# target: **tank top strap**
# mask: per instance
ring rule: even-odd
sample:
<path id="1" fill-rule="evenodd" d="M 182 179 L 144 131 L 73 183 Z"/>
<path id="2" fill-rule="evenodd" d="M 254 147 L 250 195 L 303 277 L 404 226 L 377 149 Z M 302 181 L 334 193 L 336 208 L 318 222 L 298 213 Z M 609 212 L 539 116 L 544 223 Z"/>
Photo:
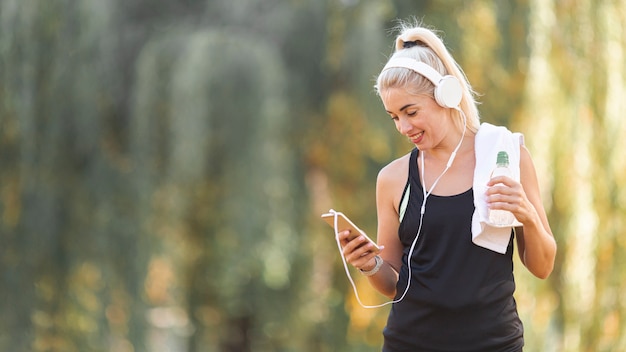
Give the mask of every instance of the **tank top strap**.
<path id="1" fill-rule="evenodd" d="M 406 182 L 399 207 L 399 222 L 401 223 L 404 217 L 409 202 L 411 190 L 411 180 L 414 175 L 417 171 L 417 161 L 418 149 L 414 148 L 411 152 L 409 164 L 407 181 Z"/>

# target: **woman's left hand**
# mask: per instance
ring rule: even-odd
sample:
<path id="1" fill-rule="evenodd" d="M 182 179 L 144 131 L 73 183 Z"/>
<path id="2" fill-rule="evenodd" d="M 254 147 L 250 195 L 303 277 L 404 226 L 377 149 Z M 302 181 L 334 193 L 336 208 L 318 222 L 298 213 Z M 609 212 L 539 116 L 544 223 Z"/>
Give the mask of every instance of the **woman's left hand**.
<path id="1" fill-rule="evenodd" d="M 514 214 L 517 220 L 523 224 L 538 218 L 535 208 L 529 200 L 522 185 L 518 182 L 507 176 L 498 176 L 493 178 L 487 183 L 486 200 L 489 209 L 507 210 Z"/>

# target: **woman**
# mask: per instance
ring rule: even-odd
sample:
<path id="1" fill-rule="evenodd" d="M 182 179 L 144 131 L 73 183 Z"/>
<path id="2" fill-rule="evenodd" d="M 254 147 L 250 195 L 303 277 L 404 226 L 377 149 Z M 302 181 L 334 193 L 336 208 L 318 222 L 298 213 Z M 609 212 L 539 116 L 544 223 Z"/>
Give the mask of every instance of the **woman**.
<path id="1" fill-rule="evenodd" d="M 542 279 L 548 277 L 553 268 L 556 246 L 542 203 L 535 169 L 528 151 L 523 145 L 516 146 L 519 181 L 503 175 L 486 181 L 485 191 L 476 187 L 475 173 L 484 156 L 476 154 L 477 134 L 487 124 L 480 125 L 478 112 L 471 88 L 462 72 L 437 35 L 427 28 L 404 26 L 396 40 L 396 50 L 377 79 L 376 89 L 397 130 L 415 145 L 415 150 L 383 167 L 377 178 L 376 200 L 378 220 L 378 244 L 384 248 L 378 256 L 362 236 L 349 240 L 349 231 L 340 232 L 339 237 L 346 261 L 367 275 L 373 288 L 394 300 L 384 332 L 384 351 L 521 351 L 523 347 L 523 327 L 518 315 L 513 293 L 515 289 L 512 259 L 514 237 L 522 262 L 532 274 Z M 484 199 L 487 209 L 511 211 L 517 220 L 513 237 L 511 229 L 505 229 L 504 250 L 500 252 L 473 243 L 475 199 Z"/>

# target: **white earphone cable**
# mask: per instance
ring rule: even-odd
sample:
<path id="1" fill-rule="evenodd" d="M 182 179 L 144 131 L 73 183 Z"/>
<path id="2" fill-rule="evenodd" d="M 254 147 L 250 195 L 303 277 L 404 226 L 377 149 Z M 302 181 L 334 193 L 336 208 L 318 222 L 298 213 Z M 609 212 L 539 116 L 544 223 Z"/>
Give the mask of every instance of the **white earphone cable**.
<path id="1" fill-rule="evenodd" d="M 407 280 L 407 284 L 402 294 L 399 298 L 376 305 L 366 305 L 362 303 L 355 283 L 351 276 L 339 239 L 338 228 L 338 216 L 337 212 L 331 209 L 330 212 L 334 214 L 334 228 L 336 241 L 344 267 L 347 276 L 355 294 L 358 303 L 364 308 L 379 308 L 391 304 L 398 303 L 404 299 L 409 290 L 412 278 L 412 272 L 411 259 L 418 239 L 421 232 L 425 210 L 426 201 L 440 180 L 452 165 L 457 153 L 461 146 L 465 136 L 467 127 L 467 121 L 466 116 L 462 110 L 458 108 L 454 108 L 461 113 L 464 123 L 464 127 L 461 138 L 459 142 L 453 151 L 447 163 L 446 167 L 433 183 L 428 191 L 426 191 L 424 172 L 425 168 L 424 161 L 424 153 L 421 153 L 421 178 L 423 194 L 423 201 L 420 210 L 420 217 L 418 229 L 409 251 L 407 258 L 407 267 L 408 271 Z"/>

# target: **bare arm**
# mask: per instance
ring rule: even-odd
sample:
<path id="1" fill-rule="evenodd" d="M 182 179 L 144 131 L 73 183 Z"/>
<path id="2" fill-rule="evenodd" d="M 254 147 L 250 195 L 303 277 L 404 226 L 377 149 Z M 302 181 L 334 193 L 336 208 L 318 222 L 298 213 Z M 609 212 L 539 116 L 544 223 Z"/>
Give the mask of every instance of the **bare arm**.
<path id="1" fill-rule="evenodd" d="M 398 159 L 382 169 L 377 178 L 376 191 L 376 199 L 378 222 L 378 230 L 377 243 L 384 248 L 379 255 L 384 261 L 383 265 L 375 275 L 367 277 L 374 288 L 387 297 L 394 298 L 396 294 L 396 286 L 399 272 L 402 262 L 402 245 L 398 237 L 399 217 L 395 204 L 397 203 L 404 184 L 408 170 L 408 160 Z M 347 243 L 348 232 L 342 232 L 339 237 L 344 247 L 343 251 L 346 261 L 357 268 L 367 271 L 371 270 L 375 265 L 374 255 L 368 245 L 363 246 L 364 238 L 359 237 Z"/>
<path id="2" fill-rule="evenodd" d="M 487 201 L 491 208 L 508 210 L 512 212 L 523 227 L 516 232 L 517 241 L 520 258 L 523 263 L 533 275 L 543 279 L 547 278 L 553 270 L 556 253 L 556 243 L 552 234 L 542 202 L 535 168 L 528 150 L 522 145 L 520 152 L 520 173 L 521 184 L 505 177 L 497 177 L 490 181 L 488 186 L 492 186 L 487 191 Z M 505 186 L 494 186 L 498 183 L 503 183 Z"/>

